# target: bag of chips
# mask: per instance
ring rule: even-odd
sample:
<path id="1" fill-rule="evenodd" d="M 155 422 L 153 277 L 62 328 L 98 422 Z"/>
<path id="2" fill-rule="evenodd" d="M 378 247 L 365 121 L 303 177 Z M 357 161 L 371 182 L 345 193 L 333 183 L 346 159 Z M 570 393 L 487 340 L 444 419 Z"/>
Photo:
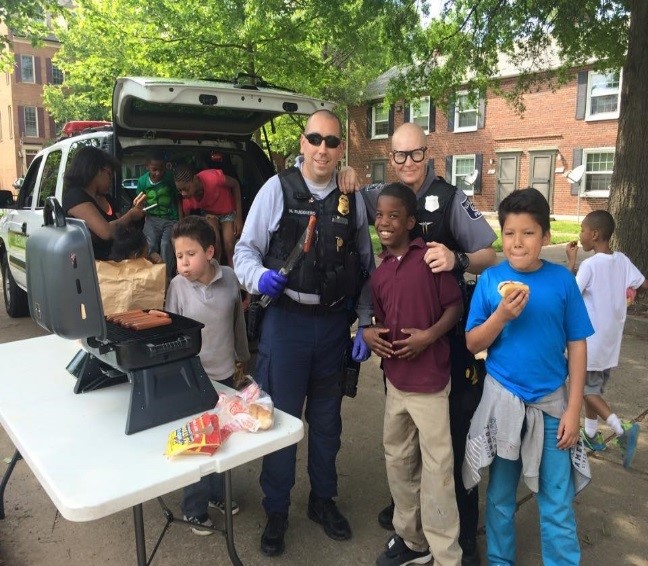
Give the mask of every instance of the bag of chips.
<path id="1" fill-rule="evenodd" d="M 183 454 L 204 454 L 211 455 L 218 449 L 222 442 L 219 419 L 217 415 L 207 412 L 193 419 L 181 427 L 173 431 L 169 434 L 165 451 L 165 455 L 171 457 Z"/>

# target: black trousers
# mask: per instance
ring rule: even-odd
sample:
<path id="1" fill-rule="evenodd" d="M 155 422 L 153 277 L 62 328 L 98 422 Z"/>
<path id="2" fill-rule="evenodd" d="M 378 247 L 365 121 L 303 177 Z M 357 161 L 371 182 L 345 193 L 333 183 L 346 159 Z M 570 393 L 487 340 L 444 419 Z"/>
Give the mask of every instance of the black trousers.
<path id="1" fill-rule="evenodd" d="M 454 456 L 454 476 L 456 497 L 460 522 L 459 543 L 474 541 L 477 534 L 479 515 L 479 498 L 477 485 L 469 492 L 464 488 L 461 471 L 465 453 L 466 439 L 470 426 L 471 419 L 480 401 L 485 377 L 485 369 L 483 360 L 475 360 L 465 345 L 465 336 L 462 330 L 458 328 L 450 336 L 451 360 L 451 392 L 449 398 L 449 410 L 451 437 Z"/>

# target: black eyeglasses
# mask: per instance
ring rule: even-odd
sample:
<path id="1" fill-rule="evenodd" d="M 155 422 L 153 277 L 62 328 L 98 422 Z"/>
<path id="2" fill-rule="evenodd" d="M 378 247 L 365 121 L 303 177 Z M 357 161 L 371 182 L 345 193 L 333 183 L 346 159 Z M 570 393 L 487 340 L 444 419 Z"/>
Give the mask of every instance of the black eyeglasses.
<path id="1" fill-rule="evenodd" d="M 413 162 L 417 163 L 423 161 L 427 150 L 426 146 L 412 150 L 408 151 L 392 151 L 391 154 L 393 159 L 396 164 L 404 164 L 409 156 Z"/>
<path id="2" fill-rule="evenodd" d="M 341 139 L 333 135 L 322 136 L 321 134 L 317 133 L 311 133 L 307 134 L 303 134 L 309 143 L 314 146 L 320 146 L 323 140 L 326 147 L 331 149 L 336 148 L 340 145 Z"/>

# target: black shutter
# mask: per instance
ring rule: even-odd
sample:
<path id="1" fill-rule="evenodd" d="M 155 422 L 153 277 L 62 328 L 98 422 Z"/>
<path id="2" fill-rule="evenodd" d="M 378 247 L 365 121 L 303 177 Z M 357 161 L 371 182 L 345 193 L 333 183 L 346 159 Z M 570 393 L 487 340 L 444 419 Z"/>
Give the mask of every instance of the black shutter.
<path id="1" fill-rule="evenodd" d="M 409 103 L 406 103 L 404 106 L 404 116 L 403 120 L 405 124 L 406 123 L 410 121 L 410 107 Z"/>
<path id="2" fill-rule="evenodd" d="M 371 139 L 372 137 L 372 126 L 373 110 L 373 106 L 374 105 L 370 104 L 367 106 L 366 117 L 366 135 L 367 139 Z"/>
<path id="3" fill-rule="evenodd" d="M 40 63 L 41 58 L 39 57 L 35 57 L 33 58 L 34 64 L 34 76 L 35 84 L 42 84 L 42 73 Z"/>
<path id="4" fill-rule="evenodd" d="M 479 172 L 476 180 L 473 186 L 473 194 L 477 195 L 482 193 L 482 174 L 483 158 L 483 154 L 480 153 L 475 155 L 475 169 Z"/>
<path id="5" fill-rule="evenodd" d="M 485 103 L 486 101 L 484 96 L 480 96 L 478 104 L 478 118 L 477 129 L 483 129 L 485 124 Z"/>
<path id="6" fill-rule="evenodd" d="M 576 107 L 576 113 L 575 118 L 578 120 L 583 120 L 585 117 L 587 97 L 587 91 L 588 71 L 579 71 L 578 74 L 577 96 Z"/>
<path id="7" fill-rule="evenodd" d="M 452 182 L 452 173 L 453 157 L 452 155 L 448 155 L 445 159 L 445 175 L 444 177 L 447 182 L 450 183 Z"/>
<path id="8" fill-rule="evenodd" d="M 24 136 L 25 130 L 24 110 L 24 106 L 19 105 L 18 108 L 18 117 L 19 131 L 19 135 L 20 137 Z"/>
<path id="9" fill-rule="evenodd" d="M 426 174 L 435 174 L 434 167 L 434 158 L 429 158 L 427 163 L 427 167 Z"/>
<path id="10" fill-rule="evenodd" d="M 15 82 L 17 83 L 21 82 L 21 60 L 20 55 L 16 54 L 15 55 Z"/>
<path id="11" fill-rule="evenodd" d="M 453 132 L 454 130 L 455 105 L 454 103 L 449 104 L 447 120 L 448 118 L 448 132 Z"/>
<path id="12" fill-rule="evenodd" d="M 393 104 L 389 106 L 388 123 L 388 135 L 390 136 L 393 134 L 394 130 L 394 106 Z"/>
<path id="13" fill-rule="evenodd" d="M 436 114 L 435 116 L 436 110 L 435 106 L 433 103 L 431 98 L 430 97 L 429 104 L 429 113 L 428 132 L 431 133 L 435 131 L 436 121 Z"/>
<path id="14" fill-rule="evenodd" d="M 44 122 L 44 109 L 41 107 L 37 107 L 37 111 L 38 137 L 42 138 L 46 137 L 45 133 Z"/>
<path id="15" fill-rule="evenodd" d="M 53 82 L 53 78 L 52 59 L 50 58 L 46 58 L 46 83 L 48 84 L 52 84 Z"/>
<path id="16" fill-rule="evenodd" d="M 578 166 L 582 164 L 583 154 L 583 148 L 573 148 L 572 170 Z M 580 183 L 582 180 L 577 183 L 570 183 L 570 194 L 573 196 L 578 196 L 580 189 Z"/>

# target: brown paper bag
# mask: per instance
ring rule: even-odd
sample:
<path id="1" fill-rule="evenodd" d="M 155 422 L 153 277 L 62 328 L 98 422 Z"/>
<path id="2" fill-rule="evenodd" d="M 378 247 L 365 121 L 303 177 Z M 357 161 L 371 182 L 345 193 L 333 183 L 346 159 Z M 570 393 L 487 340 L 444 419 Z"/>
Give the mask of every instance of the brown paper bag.
<path id="1" fill-rule="evenodd" d="M 166 267 L 164 263 L 154 264 L 143 258 L 118 261 L 96 261 L 97 272 L 101 296 L 103 304 L 104 315 L 108 315 L 135 309 L 162 309 L 164 304 L 166 281 Z"/>

